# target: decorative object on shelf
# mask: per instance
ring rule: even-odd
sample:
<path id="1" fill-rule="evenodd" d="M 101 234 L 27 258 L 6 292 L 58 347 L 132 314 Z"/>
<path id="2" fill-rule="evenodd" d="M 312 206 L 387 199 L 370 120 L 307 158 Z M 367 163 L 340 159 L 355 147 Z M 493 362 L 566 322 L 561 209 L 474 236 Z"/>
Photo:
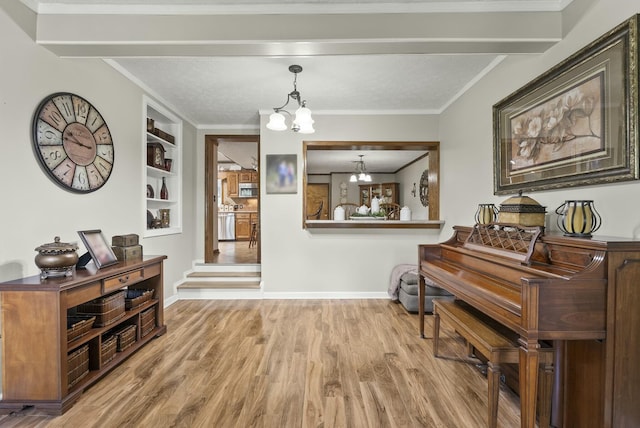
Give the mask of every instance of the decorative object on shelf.
<path id="1" fill-rule="evenodd" d="M 284 109 L 288 104 L 292 100 L 296 101 L 299 107 L 295 112 L 295 117 L 292 122 L 291 130 L 298 133 L 310 134 L 315 132 L 313 125 L 314 121 L 311 116 L 311 111 L 306 106 L 306 100 L 301 100 L 301 95 L 297 88 L 297 74 L 303 71 L 302 66 L 296 65 L 291 65 L 288 70 L 294 74 L 294 80 L 293 82 L 294 90 L 288 94 L 287 99 L 284 105 L 280 107 L 273 108 L 274 112 L 270 115 L 270 119 L 266 126 L 269 130 L 282 131 L 287 129 L 284 116 L 281 112 L 287 113 L 291 118 L 292 114 Z"/>
<path id="2" fill-rule="evenodd" d="M 372 180 L 371 175 L 367 173 L 365 164 L 363 160 L 364 155 L 357 155 L 361 158 L 357 161 L 353 161 L 355 164 L 355 169 L 354 173 L 350 177 L 350 182 L 358 182 L 356 181 L 371 182 Z"/>
<path id="3" fill-rule="evenodd" d="M 147 143 L 147 165 L 160 169 L 165 169 L 165 163 L 164 156 L 165 150 L 161 143 Z"/>
<path id="4" fill-rule="evenodd" d="M 371 213 L 374 214 L 380 212 L 380 198 L 379 200 L 377 196 L 374 196 L 371 201 Z"/>
<path id="5" fill-rule="evenodd" d="M 424 170 L 421 176 L 420 181 L 419 188 L 420 196 L 420 200 L 423 206 L 427 207 L 429 203 L 429 170 Z"/>
<path id="6" fill-rule="evenodd" d="M 94 106 L 82 97 L 71 93 L 60 92 L 49 95 L 42 100 L 35 112 L 32 127 L 32 137 L 36 154 L 41 166 L 53 181 L 66 190 L 78 193 L 89 193 L 101 188 L 109 179 L 114 163 L 114 149 L 111 135 L 108 127 L 102 116 Z"/>
<path id="7" fill-rule="evenodd" d="M 498 217 L 497 221 L 500 223 L 515 224 L 523 226 L 539 226 L 544 228 L 545 224 L 545 217 L 546 209 L 533 199 L 527 196 L 522 196 L 522 192 L 519 192 L 518 196 L 511 197 L 504 201 L 501 205 L 498 213 Z"/>
<path id="8" fill-rule="evenodd" d="M 345 220 L 345 211 L 343 207 L 339 205 L 335 207 L 334 212 L 333 219 L 336 220 L 340 221 Z"/>
<path id="9" fill-rule="evenodd" d="M 476 212 L 475 217 L 476 224 L 489 224 L 495 222 L 498 214 L 498 210 L 494 204 L 490 204 L 479 204 L 478 208 Z"/>
<path id="10" fill-rule="evenodd" d="M 155 193 L 153 188 L 151 185 L 147 184 L 146 189 L 146 197 L 149 198 L 153 199 L 155 195 Z"/>
<path id="11" fill-rule="evenodd" d="M 166 183 L 165 177 L 162 177 L 162 184 L 160 192 L 160 199 L 166 200 L 169 198 L 168 189 Z"/>
<path id="12" fill-rule="evenodd" d="M 154 129 L 154 119 L 148 118 L 146 120 L 146 128 L 147 132 L 152 133 L 153 133 Z"/>
<path id="13" fill-rule="evenodd" d="M 414 181 L 413 186 L 411 192 L 410 192 L 413 197 L 415 198 L 417 193 L 416 187 L 416 183 Z"/>
<path id="14" fill-rule="evenodd" d="M 77 231 L 87 250 L 98 269 L 117 263 L 118 261 L 115 255 L 102 234 L 101 230 L 89 230 L 85 231 Z"/>
<path id="15" fill-rule="evenodd" d="M 124 261 L 141 260 L 143 254 L 141 245 L 139 245 L 139 236 L 136 234 L 128 234 L 126 235 L 117 235 L 112 237 L 112 249 L 116 257 L 120 261 Z"/>
<path id="16" fill-rule="evenodd" d="M 150 229 L 152 228 L 152 224 L 154 220 L 154 217 L 152 213 L 148 210 L 147 209 L 146 218 L 146 225 L 148 229 Z"/>
<path id="17" fill-rule="evenodd" d="M 400 221 L 410 221 L 411 219 L 411 211 L 409 207 L 407 206 L 405 206 L 401 208 L 400 213 Z"/>
<path id="18" fill-rule="evenodd" d="M 172 159 L 168 158 L 165 158 L 164 161 L 164 169 L 169 172 L 171 172 L 172 164 Z"/>
<path id="19" fill-rule="evenodd" d="M 163 131 L 157 128 L 155 128 L 150 132 L 154 135 L 167 142 L 171 144 L 175 144 L 175 138 L 174 136 Z"/>
<path id="20" fill-rule="evenodd" d="M 566 200 L 565 203 L 558 207 L 555 211 L 558 215 L 557 222 L 558 227 L 563 231 L 565 236 L 582 237 L 591 237 L 592 233 L 598 230 L 601 225 L 601 217 L 594 207 L 593 200 Z"/>
<path id="21" fill-rule="evenodd" d="M 356 211 L 357 214 L 361 216 L 368 216 L 370 211 L 370 208 L 365 205 L 361 205 Z"/>
<path id="22" fill-rule="evenodd" d="M 507 194 L 520 190 L 531 191 L 571 187 L 638 179 L 638 54 L 638 19 L 636 15 L 493 106 L 494 136 L 494 193 Z"/>
<path id="23" fill-rule="evenodd" d="M 166 228 L 170 227 L 170 209 L 159 209 L 159 217 L 161 224 L 161 228 Z"/>
<path id="24" fill-rule="evenodd" d="M 72 276 L 75 266 L 78 261 L 78 255 L 76 251 L 79 247 L 74 243 L 64 243 L 60 242 L 60 237 L 56 236 L 53 243 L 44 244 L 34 249 L 39 252 L 35 258 L 35 264 L 41 271 L 40 278 L 44 280 L 49 277 Z"/>

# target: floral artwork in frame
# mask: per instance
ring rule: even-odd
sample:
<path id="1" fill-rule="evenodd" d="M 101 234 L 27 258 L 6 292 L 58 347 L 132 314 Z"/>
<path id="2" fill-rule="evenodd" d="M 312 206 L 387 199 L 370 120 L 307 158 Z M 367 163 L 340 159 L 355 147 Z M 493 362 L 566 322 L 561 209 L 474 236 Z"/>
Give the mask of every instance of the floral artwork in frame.
<path id="1" fill-rule="evenodd" d="M 638 17 L 637 15 L 495 105 L 493 109 L 494 123 L 494 194 L 503 194 L 587 185 L 638 179 L 638 136 L 636 132 L 638 125 Z"/>

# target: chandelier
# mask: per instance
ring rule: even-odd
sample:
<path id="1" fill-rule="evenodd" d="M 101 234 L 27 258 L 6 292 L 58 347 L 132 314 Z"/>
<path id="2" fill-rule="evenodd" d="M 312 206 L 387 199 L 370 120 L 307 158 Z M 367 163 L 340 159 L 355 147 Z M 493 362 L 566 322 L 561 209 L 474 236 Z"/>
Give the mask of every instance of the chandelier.
<path id="1" fill-rule="evenodd" d="M 359 155 L 360 159 L 361 160 L 355 161 L 355 171 L 350 178 L 350 182 L 364 181 L 365 182 L 371 182 L 372 180 L 371 176 L 366 172 L 366 168 L 363 159 L 364 155 Z"/>
<path id="2" fill-rule="evenodd" d="M 269 130 L 282 131 L 288 128 L 285 122 L 285 116 L 280 112 L 283 112 L 290 116 L 294 116 L 290 112 L 284 109 L 288 105 L 289 101 L 294 100 L 297 102 L 299 108 L 295 112 L 295 117 L 292 122 L 291 131 L 307 134 L 315 133 L 313 126 L 314 121 L 311 116 L 311 110 L 306 107 L 306 100 L 301 100 L 301 95 L 296 86 L 298 73 L 302 72 L 302 67 L 298 65 L 291 65 L 288 70 L 294 74 L 293 91 L 288 94 L 287 99 L 284 105 L 280 107 L 273 108 L 274 112 L 270 116 L 269 122 L 266 126 Z"/>

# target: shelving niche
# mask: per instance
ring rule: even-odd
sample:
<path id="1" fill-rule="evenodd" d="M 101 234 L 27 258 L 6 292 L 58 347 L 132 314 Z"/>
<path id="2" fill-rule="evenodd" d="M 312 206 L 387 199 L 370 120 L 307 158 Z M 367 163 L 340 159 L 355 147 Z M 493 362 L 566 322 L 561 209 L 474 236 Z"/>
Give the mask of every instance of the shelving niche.
<path id="1" fill-rule="evenodd" d="M 143 100 L 143 153 L 144 187 L 143 191 L 146 199 L 145 211 L 142 215 L 144 223 L 144 236 L 149 237 L 179 233 L 182 231 L 182 205 L 181 201 L 182 181 L 182 121 L 175 115 L 164 107 L 145 96 Z M 147 165 L 147 147 L 148 143 L 160 143 L 164 151 L 164 157 L 172 160 L 170 171 Z M 148 212 L 152 214 L 154 218 L 159 218 L 159 209 L 170 209 L 170 227 L 150 229 L 147 222 Z M 147 126 L 147 119 L 153 119 L 154 128 L 174 137 L 173 143 L 159 135 L 149 132 Z M 169 199 L 161 199 L 160 194 L 163 178 L 165 179 L 168 190 Z M 147 186 L 151 186 L 153 190 L 153 197 L 148 197 Z"/>

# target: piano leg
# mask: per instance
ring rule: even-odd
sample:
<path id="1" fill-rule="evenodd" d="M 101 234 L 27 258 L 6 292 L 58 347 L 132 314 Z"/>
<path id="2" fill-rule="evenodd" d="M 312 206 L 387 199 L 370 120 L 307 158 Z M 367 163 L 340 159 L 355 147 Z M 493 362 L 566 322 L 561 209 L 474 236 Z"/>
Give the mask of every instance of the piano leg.
<path id="1" fill-rule="evenodd" d="M 426 294 L 425 285 L 425 281 L 423 275 L 418 275 L 419 279 L 418 295 L 419 305 L 419 330 L 420 336 L 423 340 L 425 337 L 425 317 L 424 313 L 425 305 L 425 292 Z"/>
<path id="2" fill-rule="evenodd" d="M 489 396 L 488 405 L 488 424 L 489 428 L 497 428 L 498 408 L 500 385 L 500 377 L 501 371 L 500 366 L 489 361 L 487 370 L 488 392 Z"/>
<path id="3" fill-rule="evenodd" d="M 539 364 L 540 360 L 539 351 L 540 346 L 537 340 L 533 340 L 521 338 L 519 341 L 521 346 L 519 356 L 519 381 L 521 414 L 521 428 L 535 428 L 536 424 L 536 406 L 538 387 Z"/>

